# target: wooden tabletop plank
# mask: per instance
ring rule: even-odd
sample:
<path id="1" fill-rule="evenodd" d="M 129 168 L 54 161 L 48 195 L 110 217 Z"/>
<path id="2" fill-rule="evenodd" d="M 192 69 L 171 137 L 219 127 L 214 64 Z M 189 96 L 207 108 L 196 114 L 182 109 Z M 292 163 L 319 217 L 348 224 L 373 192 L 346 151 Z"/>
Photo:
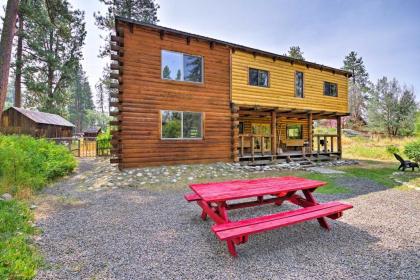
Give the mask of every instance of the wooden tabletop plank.
<path id="1" fill-rule="evenodd" d="M 200 184 L 191 184 L 190 188 L 202 198 L 205 202 L 213 202 L 224 201 L 243 198 L 252 197 L 270 194 L 275 194 L 283 192 L 295 191 L 299 190 L 317 188 L 326 185 L 326 182 L 319 181 L 296 177 L 290 176 L 285 177 L 265 178 L 246 180 L 237 180 L 221 182 Z"/>

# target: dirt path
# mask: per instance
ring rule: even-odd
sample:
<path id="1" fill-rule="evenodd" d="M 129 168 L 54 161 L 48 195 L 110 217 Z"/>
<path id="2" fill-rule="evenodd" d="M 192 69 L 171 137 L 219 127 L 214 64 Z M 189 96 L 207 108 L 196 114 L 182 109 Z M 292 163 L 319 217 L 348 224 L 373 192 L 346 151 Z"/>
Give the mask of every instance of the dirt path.
<path id="1" fill-rule="evenodd" d="M 389 189 L 366 180 L 348 180 L 342 183 L 353 191 L 351 195 L 316 195 L 321 200 L 326 201 L 340 198 L 353 204 L 354 208 L 346 213 L 342 219 L 332 222 L 332 232 L 327 232 L 321 229 L 316 222 L 309 222 L 251 237 L 249 242 L 238 247 L 239 258 L 231 258 L 225 247 L 210 231 L 211 221 L 204 222 L 199 219 L 199 208 L 195 205 L 184 202 L 183 195 L 187 190 L 186 183 L 198 173 L 195 167 L 163 168 L 159 171 L 145 169 L 121 173 L 105 161 L 88 159 L 81 162 L 78 173 L 55 184 L 40 195 L 37 202 L 36 219 L 43 232 L 37 241 L 48 265 L 38 273 L 37 279 L 249 279 L 338 279 L 342 278 L 359 279 L 363 278 L 380 279 L 415 279 L 418 275 L 418 265 L 420 246 L 419 191 Z M 231 218 L 236 219 L 275 212 L 279 209 L 270 205 L 256 209 L 232 211 Z M 158 187 L 160 181 L 169 175 L 165 173 L 181 173 L 171 190 Z M 216 166 L 208 166 L 210 174 L 229 174 L 229 168 Z M 157 173 L 153 182 L 142 184 L 144 175 Z M 293 209 L 291 205 L 285 204 L 283 209 Z"/>

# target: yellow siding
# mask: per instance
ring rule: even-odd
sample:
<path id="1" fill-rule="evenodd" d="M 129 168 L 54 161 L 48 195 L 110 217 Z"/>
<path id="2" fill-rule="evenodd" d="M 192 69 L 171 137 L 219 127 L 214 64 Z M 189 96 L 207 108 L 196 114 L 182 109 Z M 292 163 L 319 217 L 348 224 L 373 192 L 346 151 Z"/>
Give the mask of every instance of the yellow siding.
<path id="1" fill-rule="evenodd" d="M 255 105 L 271 107 L 321 110 L 344 113 L 348 113 L 348 84 L 347 77 L 324 70 L 315 69 L 278 60 L 274 61 L 270 58 L 251 54 L 240 51 L 235 51 L 232 55 L 232 101 L 237 104 L 244 105 Z M 269 71 L 270 75 L 268 88 L 252 86 L 248 85 L 248 70 L 250 67 Z M 304 73 L 304 98 L 295 97 L 294 79 L 296 70 Z M 323 81 L 337 83 L 338 87 L 338 97 L 323 96 Z"/>

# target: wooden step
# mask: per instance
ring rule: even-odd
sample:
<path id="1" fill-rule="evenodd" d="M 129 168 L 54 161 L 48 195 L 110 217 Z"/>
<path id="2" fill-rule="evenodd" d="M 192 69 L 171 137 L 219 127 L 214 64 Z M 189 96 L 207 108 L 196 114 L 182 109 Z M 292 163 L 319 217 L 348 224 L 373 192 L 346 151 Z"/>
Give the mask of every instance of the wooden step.
<path id="1" fill-rule="evenodd" d="M 224 240 L 230 240 L 238 237 L 247 236 L 247 235 L 261 232 L 295 224 L 318 218 L 330 216 L 352 208 L 352 205 L 339 202 L 328 202 L 330 203 L 321 204 L 305 208 L 259 217 L 239 221 L 216 225 L 211 228 L 219 239 Z"/>

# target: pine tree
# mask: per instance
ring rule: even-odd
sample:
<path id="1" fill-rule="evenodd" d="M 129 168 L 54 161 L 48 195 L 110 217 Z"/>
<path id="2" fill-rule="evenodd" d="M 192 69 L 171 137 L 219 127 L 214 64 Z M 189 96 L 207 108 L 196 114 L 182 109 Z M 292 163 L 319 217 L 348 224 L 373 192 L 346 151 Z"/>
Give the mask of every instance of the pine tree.
<path id="1" fill-rule="evenodd" d="M 0 41 L 0 115 L 3 110 L 7 94 L 8 86 L 9 72 L 13 40 L 15 29 L 15 24 L 17 13 L 19 1 L 17 0 L 8 0 L 5 13 L 5 17 L 3 21 L 2 31 Z"/>
<path id="2" fill-rule="evenodd" d="M 284 54 L 287 56 L 294 58 L 294 59 L 305 60 L 303 56 L 304 53 L 301 50 L 299 46 L 291 46 L 288 51 L 288 54 Z"/>
<path id="3" fill-rule="evenodd" d="M 368 113 L 369 125 L 374 131 L 384 132 L 390 136 L 405 135 L 412 135 L 415 130 L 415 122 L 417 109 L 417 105 L 415 101 L 414 91 L 406 87 L 402 88 L 401 87 L 396 79 L 388 80 L 387 76 L 377 81 L 377 83 L 370 91 L 370 96 L 368 104 Z"/>
<path id="4" fill-rule="evenodd" d="M 366 107 L 367 95 L 369 88 L 369 75 L 365 67 L 362 57 L 358 57 L 358 53 L 351 51 L 345 58 L 343 62 L 344 66 L 341 68 L 351 72 L 353 75 L 349 82 L 349 94 L 350 120 L 351 125 L 358 127 L 364 123 L 364 119 L 366 114 Z"/>
<path id="5" fill-rule="evenodd" d="M 182 70 L 178 69 L 176 77 L 176 80 L 181 80 L 181 71 Z M 165 68 L 169 66 L 165 66 L 164 71 L 163 69 L 164 72 L 164 76 L 165 74 Z M 169 71 L 169 68 L 168 69 Z"/>
<path id="6" fill-rule="evenodd" d="M 69 92 L 67 90 L 74 78 L 74 74 L 82 57 L 82 48 L 86 34 L 84 19 L 84 13 L 78 10 L 72 10 L 70 4 L 65 0 L 48 0 L 44 1 L 33 1 L 32 11 L 34 16 L 31 20 L 27 20 L 25 24 L 25 48 L 23 54 L 23 67 L 22 72 L 24 79 L 24 83 L 29 94 L 25 97 L 25 104 L 30 107 L 35 107 L 42 111 L 50 112 L 65 115 L 67 106 L 70 100 Z"/>
<path id="7" fill-rule="evenodd" d="M 163 74 L 162 74 L 164 79 L 171 79 L 170 75 L 171 73 L 170 69 L 169 69 L 168 65 L 165 65 L 164 69 L 163 70 Z"/>

